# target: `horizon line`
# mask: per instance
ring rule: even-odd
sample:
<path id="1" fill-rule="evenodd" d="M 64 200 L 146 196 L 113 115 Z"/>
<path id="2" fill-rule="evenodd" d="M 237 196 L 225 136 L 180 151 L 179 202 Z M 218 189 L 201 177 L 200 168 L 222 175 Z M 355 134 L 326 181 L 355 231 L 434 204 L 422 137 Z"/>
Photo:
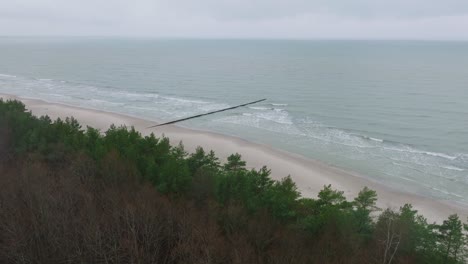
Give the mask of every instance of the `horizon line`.
<path id="1" fill-rule="evenodd" d="M 468 42 L 468 39 L 449 39 L 415 38 L 353 38 L 327 37 L 309 37 L 311 38 L 303 37 L 233 37 L 227 36 L 223 37 L 205 36 L 154 36 L 110 35 L 25 35 L 0 35 L 0 38 L 81 38 L 86 39 L 84 38 L 121 39 L 137 39 L 160 40 L 255 40 L 278 41 L 284 40 L 287 41 L 410 41 L 433 42 Z"/>

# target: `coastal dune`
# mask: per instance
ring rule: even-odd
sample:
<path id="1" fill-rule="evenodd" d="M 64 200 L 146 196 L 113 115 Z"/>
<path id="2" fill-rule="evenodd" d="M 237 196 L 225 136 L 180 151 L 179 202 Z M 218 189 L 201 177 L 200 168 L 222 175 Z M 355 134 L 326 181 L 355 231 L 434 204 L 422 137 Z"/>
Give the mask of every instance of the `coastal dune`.
<path id="1" fill-rule="evenodd" d="M 324 185 L 331 184 L 333 188 L 343 191 L 347 199 L 353 199 L 364 186 L 377 191 L 378 199 L 377 205 L 381 208 L 390 208 L 397 209 L 406 203 L 410 203 L 431 222 L 435 221 L 440 222 L 445 219 L 451 214 L 456 213 L 464 220 L 468 215 L 468 208 L 460 206 L 449 201 L 443 201 L 395 190 L 356 173 L 347 171 L 298 155 L 275 149 L 268 146 L 251 142 L 238 138 L 205 131 L 195 130 L 172 125 L 147 129 L 148 126 L 156 125 L 154 121 L 113 113 L 47 102 L 41 100 L 21 98 L 13 95 L 0 94 L 3 99 L 16 99 L 22 101 L 35 116 L 49 115 L 52 119 L 59 118 L 74 117 L 84 126 L 90 126 L 105 131 L 111 125 L 133 127 L 144 135 L 153 133 L 157 136 L 167 136 L 174 146 L 182 141 L 188 152 L 193 152 L 198 145 L 207 150 L 213 150 L 220 158 L 225 160 L 231 153 L 239 153 L 247 163 L 247 167 L 258 169 L 266 165 L 271 171 L 272 179 L 280 179 L 289 175 L 296 183 L 299 190 L 304 197 L 315 197 Z"/>

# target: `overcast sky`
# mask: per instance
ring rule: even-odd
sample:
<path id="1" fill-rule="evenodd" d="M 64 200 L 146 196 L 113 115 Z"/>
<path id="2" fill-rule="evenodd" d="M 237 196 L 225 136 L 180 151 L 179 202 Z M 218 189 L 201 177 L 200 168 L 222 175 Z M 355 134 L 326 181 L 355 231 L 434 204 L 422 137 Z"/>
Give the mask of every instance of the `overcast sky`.
<path id="1" fill-rule="evenodd" d="M 449 39 L 468 40 L 468 0 L 73 0 L 0 0 L 0 35 L 60 35 L 164 37 L 225 38 L 267 38 L 372 39 Z"/>

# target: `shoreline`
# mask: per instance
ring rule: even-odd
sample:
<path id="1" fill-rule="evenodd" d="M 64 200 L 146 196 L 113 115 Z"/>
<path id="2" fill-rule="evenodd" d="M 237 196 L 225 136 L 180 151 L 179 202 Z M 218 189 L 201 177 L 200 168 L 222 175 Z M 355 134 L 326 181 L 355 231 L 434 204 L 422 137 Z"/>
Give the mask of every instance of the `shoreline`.
<path id="1" fill-rule="evenodd" d="M 202 146 L 206 151 L 213 150 L 223 163 L 231 153 L 239 153 L 246 162 L 249 169 L 253 168 L 258 169 L 265 165 L 271 170 L 271 178 L 277 180 L 290 175 L 297 186 L 303 197 L 315 198 L 324 185 L 331 184 L 333 188 L 344 192 L 345 197 L 349 200 L 353 199 L 364 186 L 377 191 L 378 198 L 377 206 L 383 209 L 390 208 L 397 209 L 407 203 L 412 204 L 414 208 L 431 222 L 443 222 L 450 214 L 457 213 L 462 220 L 468 218 L 468 208 L 451 202 L 399 191 L 367 178 L 354 172 L 346 171 L 337 167 L 293 153 L 282 150 L 276 149 L 268 145 L 256 143 L 240 138 L 207 131 L 199 130 L 173 125 L 148 129 L 146 128 L 158 122 L 122 114 L 56 103 L 36 99 L 26 98 L 0 93 L 0 98 L 21 100 L 25 105 L 27 109 L 37 116 L 48 115 L 52 119 L 70 117 L 72 116 L 79 121 L 82 126 L 91 126 L 105 132 L 111 124 L 120 125 L 132 126 L 144 136 L 153 133 L 158 137 L 164 135 L 170 139 L 171 144 L 178 144 L 181 140 L 188 152 L 193 152 L 197 146 Z"/>

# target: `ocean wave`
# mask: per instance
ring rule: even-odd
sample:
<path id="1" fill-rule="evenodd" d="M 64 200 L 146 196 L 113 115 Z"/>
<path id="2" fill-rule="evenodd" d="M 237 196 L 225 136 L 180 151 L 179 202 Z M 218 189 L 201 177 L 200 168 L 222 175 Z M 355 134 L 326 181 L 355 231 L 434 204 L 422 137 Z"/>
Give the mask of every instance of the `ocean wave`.
<path id="1" fill-rule="evenodd" d="M 165 96 L 161 96 L 161 100 L 162 99 L 173 101 L 189 104 L 209 104 L 210 102 L 203 101 L 199 100 L 189 99 L 175 97 Z"/>
<path id="2" fill-rule="evenodd" d="M 73 97 L 66 95 L 54 93 L 41 93 L 39 94 L 43 95 L 47 97 L 51 96 L 53 97 L 66 99 L 70 99 Z"/>
<path id="3" fill-rule="evenodd" d="M 440 167 L 448 170 L 459 171 L 465 171 L 465 169 L 460 168 L 453 166 L 440 166 Z"/>
<path id="4" fill-rule="evenodd" d="M 255 106 L 249 106 L 248 108 L 255 110 L 273 110 L 274 108 L 269 107 Z"/>
<path id="5" fill-rule="evenodd" d="M 424 167 L 434 167 L 438 168 L 439 167 L 438 164 L 430 163 L 422 163 L 418 161 L 420 160 L 410 160 L 407 158 L 406 157 L 396 158 L 389 156 L 379 156 L 396 162 L 401 162 L 409 164 L 413 164 L 418 165 Z M 401 159 L 402 158 L 404 159 Z"/>
<path id="6" fill-rule="evenodd" d="M 418 150 L 407 146 L 408 147 L 403 148 L 385 147 L 384 148 L 384 149 L 394 151 L 401 152 L 405 152 L 409 153 L 418 154 L 436 157 L 447 159 L 452 161 L 456 159 L 458 157 L 449 155 L 448 154 L 435 152 Z"/>
<path id="7" fill-rule="evenodd" d="M 415 171 L 424 175 L 433 177 L 437 179 L 442 178 L 448 180 L 457 182 L 464 179 L 459 177 L 461 176 L 452 171 L 463 171 L 465 170 L 454 166 L 446 165 L 448 166 L 436 164 L 425 164 L 419 163 L 415 161 L 410 161 L 398 159 L 388 158 L 393 161 L 390 164 L 400 167 Z M 412 165 L 420 166 L 420 168 L 413 166 Z M 441 168 L 447 170 L 440 170 Z"/>
<path id="8" fill-rule="evenodd" d="M 354 148 L 364 149 L 377 148 L 376 142 L 382 143 L 377 138 L 373 138 L 363 135 L 355 133 L 351 133 L 339 128 L 334 127 L 326 126 L 322 123 L 309 119 L 303 119 L 299 120 L 300 126 L 304 133 L 306 137 L 318 140 L 323 142 L 327 144 L 336 144 L 342 146 Z"/>
<path id="9" fill-rule="evenodd" d="M 425 171 L 411 166 L 402 164 L 397 162 L 392 162 L 392 164 L 398 166 L 406 168 L 412 170 L 422 173 L 426 173 Z"/>
<path id="10" fill-rule="evenodd" d="M 284 125 L 289 125 L 287 126 L 293 125 L 293 122 L 288 112 L 283 110 L 279 111 L 277 111 L 273 110 L 273 111 L 262 112 L 258 113 L 243 113 L 241 117 L 253 119 L 257 119 L 255 121 L 259 122 L 263 120 L 264 121 L 272 122 L 277 124 Z M 264 124 L 265 128 L 268 128 L 268 124 Z"/>
<path id="11" fill-rule="evenodd" d="M 398 178 L 408 181 L 417 183 L 417 181 L 403 176 L 395 176 Z"/>
<path id="12" fill-rule="evenodd" d="M 62 102 L 86 107 L 86 105 L 94 108 L 100 105 L 107 110 L 122 111 L 116 107 L 131 104 L 140 108 L 140 111 L 144 112 L 144 108 L 155 108 L 155 111 L 163 113 L 163 118 L 168 118 L 183 117 L 194 114 L 198 114 L 223 108 L 228 107 L 228 104 L 207 101 L 190 98 L 184 98 L 158 94 L 160 93 L 124 91 L 110 86 L 95 86 L 77 82 L 71 82 L 64 80 L 56 80 L 48 78 L 43 78 L 17 77 L 12 75 L 0 74 L 0 79 L 3 75 L 5 81 L 11 81 L 7 78 L 15 77 L 14 82 L 10 87 L 13 92 L 23 96 L 46 100 L 50 99 L 57 102 Z M 22 89 L 23 92 L 18 92 Z"/>
<path id="13" fill-rule="evenodd" d="M 230 107 L 229 105 L 221 103 L 207 103 L 209 104 L 200 105 L 196 106 L 197 112 L 198 113 L 202 113 L 214 111 L 220 110 L 224 108 Z"/>
<path id="14" fill-rule="evenodd" d="M 427 187 L 438 192 L 440 192 L 446 195 L 456 196 L 456 197 L 460 198 L 464 198 L 464 196 L 456 193 L 450 192 L 446 190 L 441 189 L 436 187 L 430 186 Z"/>
<path id="15" fill-rule="evenodd" d="M 18 76 L 6 74 L 0 74 L 0 77 L 11 78 L 15 78 Z"/>
<path id="16" fill-rule="evenodd" d="M 288 125 L 292 125 L 293 123 L 293 122 L 290 117 L 287 113 L 283 114 L 284 113 L 275 113 L 269 112 L 267 113 L 261 113 L 254 116 L 257 116 L 259 118 L 282 124 Z"/>
<path id="17" fill-rule="evenodd" d="M 376 138 L 370 137 L 369 138 L 370 140 L 382 143 L 383 142 L 385 142 L 383 141 L 385 140 Z"/>
<path id="18" fill-rule="evenodd" d="M 138 93 L 122 91 L 112 91 L 100 90 L 96 87 L 91 87 L 95 89 L 96 89 L 99 94 L 104 96 L 105 95 L 109 95 L 117 99 L 121 99 L 124 98 L 129 99 L 133 99 L 133 101 L 139 101 L 146 102 L 149 100 L 153 100 L 157 98 L 159 98 L 159 94 L 155 93 Z"/>
<path id="19" fill-rule="evenodd" d="M 468 156 L 464 154 L 450 154 L 432 151 L 422 150 L 412 146 L 402 143 L 369 136 L 357 133 L 359 131 L 348 132 L 342 129 L 332 127 L 328 127 L 318 122 L 309 119 L 302 123 L 301 129 L 305 131 L 305 136 L 312 139 L 321 141 L 325 144 L 334 144 L 345 147 L 347 149 L 339 149 L 343 147 L 332 147 L 341 151 L 352 153 L 358 149 L 365 149 L 366 155 L 381 157 L 378 159 L 389 159 L 397 162 L 392 162 L 393 166 L 403 167 L 406 169 L 416 171 L 423 174 L 428 174 L 439 171 L 438 175 L 433 175 L 437 177 L 443 177 L 452 180 L 452 174 L 458 171 L 466 171 L 457 164 L 464 161 Z M 441 172 L 440 169 L 448 170 Z M 354 157 L 354 154 L 349 156 Z M 358 155 L 358 158 L 362 156 Z"/>
<path id="20" fill-rule="evenodd" d="M 124 103 L 114 102 L 106 100 L 100 99 L 86 99 L 82 98 L 80 99 L 87 100 L 87 101 L 92 103 L 95 104 L 104 104 L 111 105 L 122 106 L 126 105 Z"/>
<path id="21" fill-rule="evenodd" d="M 121 91 L 114 91 L 110 93 L 115 100 L 118 101 L 126 100 L 131 102 L 132 107 L 126 107 L 130 109 L 148 110 L 163 113 L 162 118 L 180 118 L 198 114 L 200 114 L 225 108 L 230 106 L 228 104 L 206 101 L 197 99 L 177 97 L 164 95 L 157 93 L 140 93 Z M 104 97 L 105 91 L 100 92 Z"/>
<path id="22" fill-rule="evenodd" d="M 315 131 L 307 130 L 304 134 L 306 137 L 318 140 L 326 143 L 327 144 L 335 144 L 341 146 L 347 146 L 345 147 L 364 149 L 376 148 L 376 146 L 371 145 L 364 141 L 362 137 L 354 136 L 343 131 L 335 129 L 331 129 L 327 132 L 321 131 Z"/>
<path id="23" fill-rule="evenodd" d="M 291 117 L 287 111 L 283 110 L 268 110 L 270 111 L 253 112 L 233 113 L 228 116 L 215 119 L 214 121 L 218 122 L 234 124 L 244 126 L 254 127 L 260 129 L 284 134 L 291 135 L 302 135 L 302 133 L 295 125 Z"/>
<path id="24" fill-rule="evenodd" d="M 149 111 L 153 111 L 158 110 L 153 107 L 148 107 L 138 106 L 126 105 L 122 107 L 125 107 L 123 108 L 131 109 L 140 110 Z"/>
<path id="25" fill-rule="evenodd" d="M 462 153 L 460 153 L 456 155 L 456 159 L 457 161 L 459 160 L 463 162 L 468 162 L 468 154 Z"/>
<path id="26" fill-rule="evenodd" d="M 372 137 L 359 135 L 361 137 L 367 140 L 373 141 L 381 143 L 382 143 L 385 141 L 382 139 Z"/>
<path id="27" fill-rule="evenodd" d="M 438 157 L 445 158 L 450 160 L 454 160 L 458 157 L 454 156 L 451 156 L 447 154 L 435 152 L 425 151 L 427 152 L 423 151 L 420 151 L 421 154 L 433 156 Z"/>

